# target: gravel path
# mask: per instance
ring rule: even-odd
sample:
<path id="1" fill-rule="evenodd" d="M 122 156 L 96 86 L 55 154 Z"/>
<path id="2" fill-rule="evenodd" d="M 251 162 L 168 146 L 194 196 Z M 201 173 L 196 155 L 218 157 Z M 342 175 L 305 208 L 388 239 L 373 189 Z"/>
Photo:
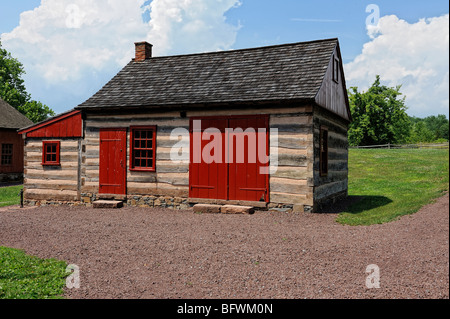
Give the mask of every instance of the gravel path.
<path id="1" fill-rule="evenodd" d="M 161 209 L 125 208 L 118 210 L 97 210 L 82 208 L 53 207 L 20 209 L 12 207 L 0 209 L 0 245 L 23 249 L 28 253 L 43 258 L 57 258 L 80 266 L 81 288 L 66 291 L 67 298 L 159 298 L 166 299 L 187 298 L 365 298 L 449 298 L 449 194 L 433 204 L 425 207 L 418 213 L 387 224 L 364 227 L 343 226 L 334 222 L 336 214 L 294 214 L 257 212 L 253 215 L 217 215 L 195 214 L 190 211 L 174 211 Z M 376 264 L 380 270 L 380 289 L 366 289 L 366 266 Z"/>

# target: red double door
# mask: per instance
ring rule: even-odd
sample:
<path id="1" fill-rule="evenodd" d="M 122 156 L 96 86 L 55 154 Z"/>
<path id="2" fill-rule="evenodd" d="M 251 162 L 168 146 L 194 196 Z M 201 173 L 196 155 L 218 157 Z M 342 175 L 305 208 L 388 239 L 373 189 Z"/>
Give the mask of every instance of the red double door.
<path id="1" fill-rule="evenodd" d="M 199 198 L 233 200 L 258 201 L 269 202 L 269 175 L 267 174 L 269 149 L 269 117 L 264 115 L 246 116 L 191 118 L 190 125 L 190 194 L 190 198 Z"/>
<path id="2" fill-rule="evenodd" d="M 99 184 L 99 194 L 126 194 L 126 168 L 127 132 L 126 128 L 111 129 L 101 129 L 100 134 L 100 151 Z"/>

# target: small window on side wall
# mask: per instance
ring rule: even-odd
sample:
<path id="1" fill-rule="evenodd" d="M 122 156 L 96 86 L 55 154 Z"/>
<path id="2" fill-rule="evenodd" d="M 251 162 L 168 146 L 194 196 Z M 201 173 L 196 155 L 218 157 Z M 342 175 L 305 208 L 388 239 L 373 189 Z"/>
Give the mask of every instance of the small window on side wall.
<path id="1" fill-rule="evenodd" d="M 145 127 L 131 127 L 130 146 L 130 171 L 156 171 L 156 126 L 147 126 Z"/>
<path id="2" fill-rule="evenodd" d="M 13 144 L 2 144 L 1 147 L 1 160 L 0 164 L 4 166 L 8 166 L 12 165 L 13 159 Z"/>
<path id="3" fill-rule="evenodd" d="M 340 66 L 339 59 L 337 57 L 333 57 L 333 82 L 334 80 L 337 84 L 339 81 L 339 72 Z"/>
<path id="4" fill-rule="evenodd" d="M 47 166 L 59 166 L 60 164 L 60 141 L 43 141 L 43 150 L 42 165 Z"/>
<path id="5" fill-rule="evenodd" d="M 320 132 L 320 160 L 319 164 L 320 166 L 320 176 L 327 176 L 328 172 L 328 128 L 326 127 L 321 127 Z"/>

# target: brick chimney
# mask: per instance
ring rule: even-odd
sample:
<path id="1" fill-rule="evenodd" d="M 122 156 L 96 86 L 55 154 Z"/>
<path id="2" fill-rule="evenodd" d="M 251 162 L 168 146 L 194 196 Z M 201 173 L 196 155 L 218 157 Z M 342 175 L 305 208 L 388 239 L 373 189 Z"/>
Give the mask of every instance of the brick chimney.
<path id="1" fill-rule="evenodd" d="M 153 45 L 147 42 L 136 42 L 135 45 L 135 62 L 142 62 L 146 60 L 146 59 L 150 59 L 152 56 L 152 47 Z"/>

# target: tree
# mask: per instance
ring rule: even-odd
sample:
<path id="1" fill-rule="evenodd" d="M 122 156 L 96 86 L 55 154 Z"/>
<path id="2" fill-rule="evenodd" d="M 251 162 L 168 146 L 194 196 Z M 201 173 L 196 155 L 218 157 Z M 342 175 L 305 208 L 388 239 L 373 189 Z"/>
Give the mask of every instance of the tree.
<path id="1" fill-rule="evenodd" d="M 367 145 L 394 144 L 406 142 L 410 133 L 411 127 L 411 123 L 406 112 L 405 97 L 401 98 L 400 85 L 394 88 L 381 85 L 380 80 L 380 76 L 377 75 L 375 81 L 367 92 L 358 92 L 358 87 L 351 87 L 349 94 L 350 107 L 353 120 L 349 128 L 349 143 L 354 146 L 359 145 Z"/>
<path id="2" fill-rule="evenodd" d="M 422 120 L 413 124 L 413 125 L 410 136 L 408 140 L 409 143 L 423 143 L 432 142 L 436 139 L 434 133 L 426 127 L 425 122 Z"/>
<path id="3" fill-rule="evenodd" d="M 17 59 L 13 58 L 11 54 L 6 50 L 2 48 L 0 40 L 0 97 L 35 123 L 44 120 L 50 116 L 54 116 L 56 114 L 49 107 L 37 101 L 31 100 L 31 96 L 27 92 L 22 77 L 25 73 L 23 66 Z"/>
<path id="4" fill-rule="evenodd" d="M 432 142 L 449 141 L 449 121 L 445 115 L 440 115 L 436 116 L 429 116 L 425 118 L 409 117 L 412 124 L 412 129 L 411 134 L 409 139 L 409 143 L 417 143 Z"/>
<path id="5" fill-rule="evenodd" d="M 449 120 L 445 117 L 447 116 L 440 114 L 442 115 L 434 116 L 429 116 L 424 119 L 423 120 L 427 129 L 429 129 L 434 135 L 434 139 L 444 139 L 448 140 L 449 138 Z"/>

